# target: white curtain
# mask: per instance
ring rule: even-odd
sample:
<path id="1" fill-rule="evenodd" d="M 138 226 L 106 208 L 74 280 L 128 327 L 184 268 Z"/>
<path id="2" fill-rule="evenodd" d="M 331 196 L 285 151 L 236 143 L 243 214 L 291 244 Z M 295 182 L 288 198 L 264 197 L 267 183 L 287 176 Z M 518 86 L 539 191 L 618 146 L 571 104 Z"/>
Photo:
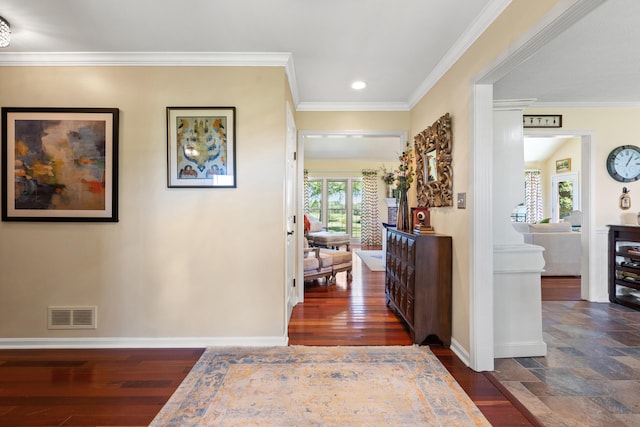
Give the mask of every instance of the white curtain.
<path id="1" fill-rule="evenodd" d="M 541 170 L 525 170 L 525 198 L 526 218 L 526 222 L 531 223 L 536 223 L 543 219 L 542 195 L 541 178 Z"/>
<path id="2" fill-rule="evenodd" d="M 378 175 L 376 170 L 367 170 L 362 170 L 363 182 L 361 225 L 362 225 L 361 245 L 366 246 L 377 246 L 382 245 L 381 225 L 379 217 L 378 204 Z"/>
<path id="3" fill-rule="evenodd" d="M 308 187 L 309 175 L 308 170 L 305 169 L 304 172 L 303 184 L 304 186 L 304 213 L 307 214 L 309 213 L 309 185 Z"/>

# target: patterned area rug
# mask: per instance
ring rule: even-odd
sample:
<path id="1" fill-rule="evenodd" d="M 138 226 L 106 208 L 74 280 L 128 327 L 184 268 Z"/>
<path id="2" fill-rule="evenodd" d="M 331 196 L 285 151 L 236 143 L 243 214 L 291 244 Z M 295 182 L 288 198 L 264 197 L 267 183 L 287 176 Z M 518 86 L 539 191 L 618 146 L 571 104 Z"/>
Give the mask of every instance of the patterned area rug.
<path id="1" fill-rule="evenodd" d="M 384 255 L 381 250 L 357 250 L 356 253 L 371 271 L 385 271 L 385 264 Z"/>
<path id="2" fill-rule="evenodd" d="M 150 426 L 384 426 L 490 426 L 487 420 L 428 348 L 415 346 L 377 347 L 318 347 L 291 346 L 262 348 L 208 348 L 187 377 L 154 420 Z"/>

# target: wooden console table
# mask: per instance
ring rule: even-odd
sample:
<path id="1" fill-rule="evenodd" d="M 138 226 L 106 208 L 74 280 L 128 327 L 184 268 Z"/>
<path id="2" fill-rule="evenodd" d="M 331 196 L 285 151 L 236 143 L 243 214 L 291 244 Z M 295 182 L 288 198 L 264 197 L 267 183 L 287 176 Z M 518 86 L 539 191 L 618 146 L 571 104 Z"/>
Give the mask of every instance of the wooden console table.
<path id="1" fill-rule="evenodd" d="M 438 235 L 416 235 L 390 228 L 386 230 L 387 236 L 385 290 L 387 305 L 397 312 L 408 325 L 414 343 L 423 344 L 430 339 L 435 338 L 448 348 L 451 342 L 452 292 L 452 236 Z"/>

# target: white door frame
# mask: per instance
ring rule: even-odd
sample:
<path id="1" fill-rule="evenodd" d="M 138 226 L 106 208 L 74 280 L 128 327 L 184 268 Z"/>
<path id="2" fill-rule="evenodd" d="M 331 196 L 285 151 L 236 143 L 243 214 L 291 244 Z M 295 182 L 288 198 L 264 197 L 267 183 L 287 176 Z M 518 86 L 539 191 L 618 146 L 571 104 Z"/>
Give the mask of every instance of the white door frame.
<path id="1" fill-rule="evenodd" d="M 298 250 L 298 246 L 296 237 L 299 232 L 298 221 L 296 220 L 297 202 L 298 191 L 296 190 L 298 165 L 296 157 L 296 127 L 291 108 L 287 101 L 286 106 L 287 129 L 286 134 L 285 165 L 285 211 L 286 231 L 287 235 L 285 239 L 285 335 L 287 335 L 288 326 L 292 311 L 294 306 L 298 303 L 297 299 L 296 286 L 302 285 L 298 279 L 297 256 Z"/>
<path id="2" fill-rule="evenodd" d="M 469 324 L 470 338 L 469 359 L 470 367 L 476 371 L 493 370 L 494 365 L 493 314 L 493 261 L 492 208 L 491 204 L 493 189 L 491 175 L 493 143 L 493 84 L 525 61 L 542 47 L 606 0 L 562 0 L 555 7 L 520 38 L 510 46 L 472 80 L 470 91 L 470 179 L 469 186 L 473 199 L 474 207 L 469 216 L 470 237 L 469 242 L 469 275 L 470 279 Z M 588 227 L 583 232 L 583 239 L 587 238 L 588 246 L 596 240 L 590 235 L 594 232 Z M 593 200 L 583 198 L 583 207 L 591 206 Z M 592 157 L 583 156 L 583 162 L 592 162 Z M 591 222 L 594 210 L 590 209 L 588 216 Z M 592 187 L 582 186 L 585 193 Z M 593 275 L 593 268 L 589 268 L 589 275 Z M 584 170 L 583 177 L 588 173 Z"/>

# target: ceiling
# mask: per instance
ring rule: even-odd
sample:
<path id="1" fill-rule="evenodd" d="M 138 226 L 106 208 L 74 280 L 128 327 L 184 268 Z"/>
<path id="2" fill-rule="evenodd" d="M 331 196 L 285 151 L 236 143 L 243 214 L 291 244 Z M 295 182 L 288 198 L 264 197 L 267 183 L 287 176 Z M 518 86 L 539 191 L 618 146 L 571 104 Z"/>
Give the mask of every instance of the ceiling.
<path id="1" fill-rule="evenodd" d="M 10 47 L 0 50 L 0 65 L 16 59 L 16 54 L 42 59 L 53 53 L 101 54 L 100 61 L 131 62 L 137 56 L 140 61 L 159 61 L 160 55 L 179 62 L 181 54 L 193 53 L 216 63 L 240 61 L 267 63 L 282 61 L 287 64 L 299 109 L 409 109 L 500 13 L 509 4 L 510 0 L 394 0 L 393 4 L 385 0 L 236 0 L 232 1 L 198 0 L 2 0 L 0 14 L 10 22 L 13 34 Z M 495 99 L 536 99 L 538 103 L 597 102 L 640 103 L 640 55 L 635 45 L 640 38 L 640 3 L 636 0 L 608 0 L 495 84 Z M 349 87 L 355 79 L 369 83 L 366 89 L 357 92 Z"/>
<path id="2" fill-rule="evenodd" d="M 306 0 L 56 0 L 2 0 L 0 14 L 10 22 L 13 32 L 11 46 L 0 50 L 0 66 L 27 63 L 201 64 L 232 65 L 286 65 L 298 110 L 409 110 L 511 1 L 507 0 Z M 494 84 L 494 99 L 534 99 L 536 105 L 640 105 L 640 53 L 636 45 L 640 39 L 640 0 L 608 0 Z M 353 80 L 367 81 L 368 87 L 360 92 L 349 88 Z M 363 155 L 372 145 L 365 145 L 353 155 Z"/>
<path id="3" fill-rule="evenodd" d="M 637 45 L 640 40 L 640 2 L 636 0 L 608 0 L 540 49 L 537 53 L 517 67 L 494 85 L 494 99 L 535 99 L 538 105 L 547 106 L 573 106 L 577 107 L 602 106 L 640 106 L 640 50 Z"/>

